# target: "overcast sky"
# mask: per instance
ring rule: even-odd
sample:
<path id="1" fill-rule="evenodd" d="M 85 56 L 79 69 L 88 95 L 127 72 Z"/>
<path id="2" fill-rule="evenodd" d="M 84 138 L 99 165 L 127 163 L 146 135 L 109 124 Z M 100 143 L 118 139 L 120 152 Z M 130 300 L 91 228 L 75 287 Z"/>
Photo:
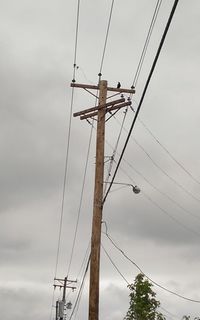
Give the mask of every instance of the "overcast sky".
<path id="1" fill-rule="evenodd" d="M 39 320 L 50 319 L 61 207 L 63 182 L 71 98 L 71 84 L 73 69 L 77 1 L 61 0 L 0 0 L 0 40 L 1 121 L 0 238 L 0 313 L 3 320 Z M 107 222 L 108 232 L 118 245 L 151 279 L 170 290 L 191 299 L 200 300 L 200 249 L 200 197 L 199 144 L 200 128 L 199 91 L 200 41 L 199 36 L 200 2 L 181 0 L 178 6 L 136 124 L 116 178 L 116 182 L 137 184 L 142 192 L 135 196 L 129 187 L 120 189 L 114 185 L 105 203 L 103 220 Z M 156 3 L 152 0 L 115 0 L 102 74 L 102 79 L 107 79 L 110 86 L 115 86 L 119 80 L 124 88 L 130 88 L 132 83 Z M 74 233 L 80 202 L 84 171 L 91 128 L 88 122 L 73 118 L 72 123 L 64 211 L 57 275 L 60 279 L 67 275 Z M 97 84 L 111 1 L 82 0 L 80 5 L 76 81 L 82 83 Z M 78 280 L 77 287 L 79 288 L 85 265 L 84 261 L 91 233 L 91 227 L 95 158 L 95 130 L 92 131 L 92 140 L 76 242 L 69 277 Z M 121 320 L 125 316 L 129 301 L 127 285 L 102 250 L 101 274 L 100 319 L 109 320 Z M 133 108 L 136 109 L 171 8 L 174 1 L 163 0 L 151 39 L 133 99 Z M 167 319 L 180 319 L 185 314 L 200 316 L 200 304 L 186 301 L 166 292 L 155 286 L 156 293 Z M 116 250 L 103 233 L 102 244 L 127 281 L 131 284 L 139 271 Z M 109 167 L 109 159 L 116 143 L 124 116 L 123 109 L 106 124 L 105 176 Z M 92 96 L 80 89 L 75 89 L 73 112 L 93 106 L 95 102 Z M 87 276 L 79 308 L 73 319 L 87 320 L 88 304 L 88 280 Z M 130 109 L 127 113 L 116 156 L 117 162 L 135 113 Z M 68 291 L 68 300 L 74 302 L 77 292 Z M 58 288 L 55 292 L 55 300 L 61 296 Z M 171 159 L 170 154 L 183 166 Z M 53 307 L 52 320 L 56 314 Z"/>

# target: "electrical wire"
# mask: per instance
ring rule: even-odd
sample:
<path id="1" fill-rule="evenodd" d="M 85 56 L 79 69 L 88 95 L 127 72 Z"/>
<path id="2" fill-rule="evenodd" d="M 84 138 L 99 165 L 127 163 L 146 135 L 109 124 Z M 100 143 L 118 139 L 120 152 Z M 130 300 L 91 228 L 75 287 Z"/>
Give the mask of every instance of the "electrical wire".
<path id="1" fill-rule="evenodd" d="M 90 242 L 92 241 L 89 241 L 87 248 L 85 253 L 84 258 L 79 271 L 76 278 L 78 279 L 81 273 L 87 259 L 89 254 L 90 246 Z"/>
<path id="2" fill-rule="evenodd" d="M 137 169 L 124 158 L 123 161 L 135 172 L 145 180 L 151 187 L 162 195 L 167 199 L 173 203 L 179 208 L 185 212 L 186 213 L 190 215 L 199 220 L 200 220 L 200 216 L 197 215 L 190 211 L 186 209 L 178 202 L 171 197 L 166 193 L 161 190 L 157 187 L 151 182 Z"/>
<path id="3" fill-rule="evenodd" d="M 189 227 L 173 216 L 166 210 L 163 208 L 143 191 L 142 192 L 143 196 L 150 202 L 155 206 L 163 213 L 166 215 L 177 224 L 183 228 L 185 230 L 199 237 L 200 235 L 200 233 L 197 231 Z M 157 191 L 176 204 L 176 205 L 187 213 L 190 214 L 196 218 L 199 219 L 199 216 L 194 215 L 194 214 L 187 210 L 166 194 L 160 190 L 151 183 L 137 170 L 125 159 L 123 159 L 123 162 L 127 163 L 130 167 L 132 169 L 138 174 L 143 177 L 143 179 L 147 182 Z M 119 169 L 128 177 L 133 184 L 137 184 L 136 183 L 125 170 L 121 167 Z M 113 148 L 110 143 L 106 140 L 106 143 L 112 150 Z"/>
<path id="4" fill-rule="evenodd" d="M 179 319 L 179 317 L 178 316 L 173 314 L 169 311 L 163 307 L 160 306 L 159 308 L 163 310 L 163 311 L 168 313 L 170 315 L 171 319 Z"/>
<path id="5" fill-rule="evenodd" d="M 107 28 L 105 40 L 104 45 L 103 52 L 101 60 L 100 68 L 99 73 L 99 75 L 100 77 L 102 72 L 103 66 L 105 55 L 107 44 L 108 38 L 110 27 L 112 15 L 113 12 L 114 0 L 112 0 L 110 11 L 108 23 Z"/>
<path id="6" fill-rule="evenodd" d="M 115 178 L 121 162 L 125 152 L 128 143 L 135 124 L 137 118 L 143 102 L 145 96 L 151 79 L 158 60 L 161 50 L 165 41 L 166 36 L 168 31 L 174 14 L 179 0 L 175 0 L 169 17 L 163 34 L 160 43 L 155 57 L 153 63 L 148 77 L 139 103 L 136 113 L 131 126 L 126 140 L 122 151 L 118 162 L 114 173 L 112 179 L 105 196 L 103 200 L 102 204 L 104 204 L 111 188 Z"/>
<path id="7" fill-rule="evenodd" d="M 74 88 L 72 88 L 71 100 L 70 109 L 70 113 L 68 127 L 68 135 L 66 152 L 65 163 L 64 173 L 63 186 L 62 196 L 61 205 L 61 210 L 59 228 L 58 242 L 56 258 L 55 275 L 56 278 L 60 250 L 60 246 L 62 229 L 64 210 L 65 196 L 68 168 L 68 163 L 70 147 L 71 130 L 72 116 L 72 112 L 74 100 Z M 76 23 L 75 43 L 74 54 L 74 64 L 73 79 L 74 81 L 75 74 L 75 70 L 77 54 L 78 31 L 79 24 L 80 4 L 80 0 L 78 0 L 77 12 Z"/>
<path id="8" fill-rule="evenodd" d="M 69 275 L 70 270 L 72 262 L 74 251 L 77 235 L 78 227 L 80 219 L 81 207 L 82 209 L 83 196 L 85 187 L 86 177 L 88 165 L 90 151 L 92 138 L 93 128 L 93 126 L 91 126 L 89 141 L 87 153 L 85 166 L 83 180 L 81 194 L 78 211 L 77 218 L 74 235 L 72 247 L 69 263 L 68 270 L 67 274 Z"/>
<path id="9" fill-rule="evenodd" d="M 166 215 L 171 219 L 177 224 L 183 228 L 184 229 L 193 234 L 198 235 L 196 236 L 200 237 L 200 233 L 197 231 L 191 228 L 183 223 L 179 220 L 173 216 L 166 210 L 164 209 L 155 201 L 143 191 L 142 193 L 145 197 L 147 199 L 155 206 Z"/>
<path id="10" fill-rule="evenodd" d="M 77 296 L 77 303 L 74 315 L 74 320 L 77 318 L 78 311 L 79 309 L 80 303 L 82 296 L 84 288 L 85 282 L 85 278 L 82 286 L 80 289 L 80 294 L 81 295 Z"/>
<path id="11" fill-rule="evenodd" d="M 144 148 L 135 138 L 132 138 L 139 148 L 144 152 L 154 165 L 156 167 L 169 179 L 176 185 L 181 189 L 188 195 L 195 200 L 200 203 L 200 199 L 193 195 L 191 191 L 187 190 L 186 188 L 170 175 L 159 165 L 158 164 Z"/>
<path id="12" fill-rule="evenodd" d="M 128 161 L 124 159 L 125 164 L 126 163 L 139 175 L 150 185 L 157 191 L 165 197 L 172 202 L 182 210 L 196 218 L 200 220 L 200 216 L 196 215 L 190 211 L 187 210 L 175 200 L 168 195 L 162 191 L 160 190 L 154 185 L 140 172 L 134 167 Z M 193 196 L 191 192 L 189 192 L 172 177 L 167 174 L 155 161 L 151 156 L 144 148 L 135 138 L 131 137 L 131 138 L 138 146 L 148 157 L 154 165 L 155 166 L 166 176 L 179 187 L 191 197 L 198 201 L 199 199 Z M 129 132 L 128 131 L 124 126 L 123 129 L 125 132 Z M 115 118 L 115 119 L 119 125 L 119 121 Z"/>
<path id="13" fill-rule="evenodd" d="M 119 269 L 113 261 L 108 253 L 102 244 L 101 245 L 103 250 L 106 255 L 114 267 L 123 279 L 127 284 L 128 286 L 130 283 L 128 281 L 120 271 Z"/>
<path id="14" fill-rule="evenodd" d="M 112 169 L 116 154 L 119 143 L 121 136 L 123 128 L 127 114 L 127 108 L 124 113 L 124 116 L 122 121 L 121 126 L 117 140 L 113 151 L 113 154 L 112 154 L 110 162 L 107 176 L 105 180 L 104 194 L 105 196 L 106 189 L 109 182 L 109 180 L 111 173 Z"/>
<path id="15" fill-rule="evenodd" d="M 141 194 L 150 202 L 155 206 L 162 212 L 166 215 L 177 224 L 183 228 L 184 229 L 193 234 L 194 234 L 199 237 L 200 235 L 200 233 L 197 231 L 189 227 L 173 216 L 166 210 L 163 208 L 155 201 L 143 191 L 141 191 Z M 133 181 L 131 177 L 126 172 L 121 166 L 120 169 L 131 181 Z"/>
<path id="16" fill-rule="evenodd" d="M 80 288 L 79 289 L 79 290 L 74 306 L 70 316 L 69 320 L 71 320 L 75 311 L 77 305 L 80 297 L 81 295 L 82 290 L 86 276 L 88 271 L 90 260 L 90 256 L 89 256 L 86 267 L 83 277 Z"/>
<path id="17" fill-rule="evenodd" d="M 169 150 L 165 147 L 153 133 L 144 122 L 140 117 L 139 120 L 139 121 L 142 125 L 153 138 L 159 145 L 168 155 L 171 159 L 175 161 L 178 166 L 191 178 L 192 178 L 193 181 L 200 185 L 200 181 L 187 169 L 179 162 Z"/>
<path id="18" fill-rule="evenodd" d="M 131 169 L 133 170 L 139 175 L 152 187 L 158 192 L 164 196 L 169 200 L 172 202 L 185 212 L 190 215 L 191 215 L 199 220 L 200 218 L 200 217 L 196 215 L 190 211 L 187 210 L 176 201 L 158 188 L 153 184 L 142 174 L 136 169 L 124 158 L 123 161 L 124 163 L 128 164 Z M 159 205 L 143 191 L 142 192 L 143 196 L 147 198 L 148 202 L 149 201 L 166 215 L 177 224 L 179 225 L 186 230 L 198 236 L 199 238 L 200 234 L 198 231 L 197 231 L 187 226 L 181 222 L 181 221 L 174 217 L 170 214 L 163 208 Z M 130 180 L 133 184 L 136 184 L 135 180 L 134 182 L 133 180 L 121 166 L 120 169 Z M 106 143 L 107 144 L 108 144 L 110 148 L 113 148 L 107 140 Z"/>
<path id="19" fill-rule="evenodd" d="M 78 0 L 77 3 L 77 9 L 76 24 L 75 39 L 74 54 L 74 61 L 73 68 L 74 66 L 73 76 L 73 80 L 71 81 L 75 82 L 75 77 L 76 67 L 77 55 L 78 39 L 79 24 L 80 8 L 80 0 Z"/>
<path id="20" fill-rule="evenodd" d="M 151 282 L 155 285 L 161 289 L 165 291 L 182 299 L 192 302 L 196 303 L 200 303 L 200 300 L 197 300 L 183 296 L 173 291 L 166 288 L 153 280 L 143 272 L 143 271 L 139 265 L 130 258 L 128 256 L 114 241 L 108 233 L 108 230 L 107 223 L 104 221 L 106 228 L 106 232 L 103 232 L 117 250 L 130 262 Z"/>
<path id="21" fill-rule="evenodd" d="M 111 263 L 122 278 L 126 283 L 128 287 L 130 285 L 130 281 L 129 283 L 128 281 L 116 265 L 107 251 L 106 251 L 105 247 L 101 244 L 103 250 L 107 256 Z M 178 316 L 173 315 L 173 314 L 164 308 L 160 306 L 159 307 L 159 308 L 166 312 L 172 317 L 173 317 L 174 320 L 175 318 L 178 319 Z"/>
<path id="22" fill-rule="evenodd" d="M 140 58 L 136 71 L 133 81 L 133 87 L 136 87 L 139 76 L 141 71 L 146 54 L 150 40 L 154 27 L 156 21 L 160 8 L 162 1 L 163 0 L 158 0 L 156 4 L 156 6 L 153 15 L 150 25 L 147 35 L 142 52 Z"/>
<path id="23" fill-rule="evenodd" d="M 65 159 L 64 172 L 63 184 L 62 191 L 61 208 L 59 226 L 58 237 L 56 255 L 56 260 L 55 267 L 54 278 L 56 278 L 57 274 L 60 250 L 61 241 L 62 229 L 63 221 L 64 209 L 65 197 L 68 168 L 69 152 L 70 148 L 71 132 L 72 114 L 74 99 L 74 88 L 72 88 L 71 95 L 70 110 L 68 126 L 68 135 L 67 142 Z M 73 73 L 73 80 L 71 81 L 75 82 L 76 63 L 77 55 L 78 35 L 79 24 L 80 6 L 80 0 L 78 0 L 77 3 L 77 12 L 76 19 L 75 38 L 74 54 Z M 51 313 L 50 320 L 51 320 L 52 314 L 52 310 Z M 54 291 L 53 293 L 53 301 L 54 299 Z M 53 302 L 52 305 L 51 309 L 53 309 Z"/>

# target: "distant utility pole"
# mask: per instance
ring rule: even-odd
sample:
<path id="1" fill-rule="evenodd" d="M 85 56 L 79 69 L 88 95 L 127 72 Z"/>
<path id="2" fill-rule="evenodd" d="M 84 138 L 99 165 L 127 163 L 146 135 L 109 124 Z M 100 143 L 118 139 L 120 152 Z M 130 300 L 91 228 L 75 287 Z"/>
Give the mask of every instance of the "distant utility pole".
<path id="1" fill-rule="evenodd" d="M 89 320 L 99 320 L 99 282 L 100 260 L 101 232 L 102 215 L 103 203 L 102 204 L 103 196 L 104 166 L 104 156 L 105 134 L 105 120 L 107 112 L 112 113 L 112 111 L 116 111 L 123 107 L 130 106 L 132 102 L 129 100 L 125 103 L 125 99 L 122 95 L 121 99 L 107 102 L 107 92 L 110 91 L 120 93 L 128 93 L 132 94 L 135 93 L 135 89 L 124 89 L 120 88 L 120 84 L 118 84 L 117 88 L 107 87 L 107 80 L 100 80 L 98 86 L 82 84 L 71 83 L 71 87 L 81 88 L 94 95 L 90 90 L 99 90 L 98 105 L 94 107 L 75 113 L 74 116 L 80 116 L 80 120 L 97 117 L 97 125 L 96 148 L 95 184 L 94 190 L 93 213 L 92 233 L 91 244 L 91 251 L 90 274 L 89 303 Z"/>
<path id="2" fill-rule="evenodd" d="M 69 288 L 75 291 L 76 287 L 71 285 L 72 283 L 76 283 L 78 281 L 74 280 L 69 280 L 66 276 L 64 279 L 60 279 L 56 278 L 54 279 L 55 283 L 54 284 L 54 288 L 58 287 L 61 289 L 63 289 L 63 293 L 62 300 L 60 301 L 56 301 L 56 319 L 54 320 L 63 320 L 64 318 L 64 309 L 66 302 L 66 289 Z"/>

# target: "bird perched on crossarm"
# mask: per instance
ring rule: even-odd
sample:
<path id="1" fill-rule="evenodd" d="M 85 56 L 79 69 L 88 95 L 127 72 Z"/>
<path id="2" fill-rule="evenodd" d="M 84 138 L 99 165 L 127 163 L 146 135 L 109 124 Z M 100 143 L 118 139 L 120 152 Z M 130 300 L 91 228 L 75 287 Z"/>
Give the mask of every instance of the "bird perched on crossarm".
<path id="1" fill-rule="evenodd" d="M 117 88 L 119 89 L 121 87 L 121 83 L 119 82 L 118 81 Z"/>

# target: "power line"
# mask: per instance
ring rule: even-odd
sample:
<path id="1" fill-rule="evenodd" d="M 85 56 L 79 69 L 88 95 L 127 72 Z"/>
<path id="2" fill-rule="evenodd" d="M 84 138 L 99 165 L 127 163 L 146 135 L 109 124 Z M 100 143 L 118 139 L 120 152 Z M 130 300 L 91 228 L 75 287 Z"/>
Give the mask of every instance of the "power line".
<path id="1" fill-rule="evenodd" d="M 122 159 L 126 149 L 128 143 L 135 124 L 137 118 L 143 102 L 145 95 L 147 90 L 154 71 L 156 65 L 162 48 L 167 34 L 169 28 L 174 14 L 179 0 L 175 0 L 169 17 L 163 34 L 161 40 L 155 57 L 153 63 L 148 77 L 139 103 L 136 113 L 131 126 L 121 154 L 111 181 L 111 183 L 103 200 L 103 204 L 104 203 L 108 195 L 111 188 L 120 165 Z"/>
<path id="2" fill-rule="evenodd" d="M 122 132 L 126 117 L 127 113 L 127 108 L 124 113 L 124 116 L 122 121 L 121 126 L 118 137 L 116 142 L 115 147 L 113 151 L 113 154 L 112 154 L 109 167 L 107 177 L 105 180 L 105 188 L 104 195 L 106 190 L 106 189 L 111 173 L 112 169 L 116 154 L 119 143 L 121 136 Z"/>
<path id="3" fill-rule="evenodd" d="M 93 126 L 91 126 L 89 141 L 88 147 L 86 160 L 84 172 L 82 187 L 80 200 L 79 204 L 78 215 L 77 213 L 77 218 L 74 235 L 72 247 L 69 264 L 68 269 L 68 270 L 67 274 L 69 275 L 70 270 L 73 257 L 74 250 L 76 241 L 78 228 L 80 217 L 81 209 L 82 207 L 83 197 L 85 185 L 87 170 L 88 166 L 89 156 L 91 145 L 93 129 Z"/>
<path id="4" fill-rule="evenodd" d="M 173 216 L 166 210 L 163 208 L 149 196 L 143 191 L 142 192 L 143 196 L 148 200 L 161 211 L 177 224 L 181 226 L 184 229 L 198 236 L 199 238 L 200 234 L 198 231 L 197 231 L 189 227 Z M 132 181 L 133 181 L 131 177 L 125 172 L 125 170 L 120 167 L 120 170 L 123 171 L 126 176 Z"/>
<path id="5" fill-rule="evenodd" d="M 172 198 L 166 193 L 161 190 L 157 187 L 151 182 L 137 169 L 125 159 L 122 160 L 133 170 L 140 176 L 154 189 L 162 195 L 169 200 L 186 213 L 190 215 L 199 220 L 200 220 L 200 216 L 197 215 L 190 211 L 186 209 L 175 200 Z"/>
<path id="6" fill-rule="evenodd" d="M 89 241 L 85 254 L 83 260 L 79 271 L 76 278 L 78 279 L 80 274 L 81 274 L 83 268 L 86 262 L 87 258 L 89 254 L 90 246 L 90 241 Z"/>
<path id="7" fill-rule="evenodd" d="M 149 133 L 153 138 L 159 145 L 169 156 L 172 160 L 174 160 L 179 167 L 182 168 L 183 171 L 189 176 L 191 176 L 189 177 L 198 184 L 200 185 L 200 181 L 195 177 L 194 176 L 191 172 L 182 165 L 174 156 L 158 139 L 148 127 L 140 117 L 139 121 L 143 126 Z"/>
<path id="8" fill-rule="evenodd" d="M 199 220 L 200 220 L 200 217 L 197 215 L 186 209 L 175 200 L 165 193 L 158 188 L 146 178 L 143 174 L 127 161 L 128 160 L 123 159 L 124 162 L 126 163 L 139 175 L 151 186 L 157 191 L 165 197 L 172 202 L 182 210 L 191 215 Z M 151 161 L 160 171 L 177 185 L 179 186 L 179 183 L 165 172 L 152 158 L 142 145 L 138 143 L 138 142 L 135 138 L 131 137 L 131 138 L 138 146 L 148 157 Z M 188 193 L 186 189 L 181 185 L 180 185 L 184 190 L 184 192 Z M 124 127 L 123 126 L 123 130 L 127 132 L 129 131 Z M 120 122 L 115 118 L 118 124 Z M 191 196 L 191 192 L 189 192 L 189 196 Z M 197 200 L 196 198 L 195 196 L 195 200 Z M 193 199 L 193 196 L 192 197 Z"/>
<path id="9" fill-rule="evenodd" d="M 72 112 L 74 100 L 74 88 L 72 88 L 71 95 L 70 110 L 68 126 L 68 135 L 67 142 L 65 159 L 64 172 L 63 184 L 62 193 L 61 208 L 59 225 L 58 238 L 57 244 L 56 259 L 54 277 L 55 279 L 57 275 L 58 264 L 60 251 L 61 238 L 63 221 L 64 210 L 65 194 L 66 188 L 66 184 L 68 169 L 69 152 L 70 146 L 71 130 L 72 116 Z M 80 0 L 78 0 L 77 3 L 77 14 L 76 19 L 75 36 L 74 57 L 73 62 L 74 60 L 73 69 L 73 81 L 75 82 L 76 63 L 77 55 L 78 35 L 79 24 L 80 6 Z M 52 310 L 51 313 L 50 320 L 51 320 L 52 314 Z M 54 291 L 53 294 L 53 298 L 52 298 L 54 301 Z M 52 305 L 51 310 L 53 307 L 53 302 Z"/>
<path id="10" fill-rule="evenodd" d="M 123 279 L 127 284 L 128 286 L 130 283 L 128 281 L 120 271 L 119 269 L 113 261 L 108 253 L 102 244 L 101 245 L 103 250 L 114 267 Z"/>
<path id="11" fill-rule="evenodd" d="M 75 82 L 75 77 L 76 65 L 77 55 L 78 39 L 79 24 L 80 8 L 80 0 L 78 0 L 77 5 L 77 9 L 76 24 L 75 39 L 74 54 L 74 63 L 73 65 L 74 69 L 73 74 L 73 78 L 72 82 Z"/>
<path id="12" fill-rule="evenodd" d="M 143 152 L 144 152 L 154 165 L 156 167 L 169 179 L 180 188 L 187 194 L 191 197 L 198 202 L 200 202 L 200 199 L 193 195 L 192 192 L 188 191 L 186 188 L 172 177 L 159 165 L 157 163 L 151 156 L 138 141 L 134 138 L 132 138 L 134 141 Z"/>
<path id="13" fill-rule="evenodd" d="M 142 193 L 145 197 L 146 198 L 153 204 L 158 208 L 166 215 L 180 226 L 191 233 L 192 233 L 198 236 L 199 237 L 200 237 L 200 233 L 189 227 L 184 224 L 176 218 L 170 214 L 167 210 L 163 209 L 161 206 L 145 193 L 143 191 Z"/>
<path id="14" fill-rule="evenodd" d="M 191 215 L 199 220 L 200 218 L 200 217 L 191 212 L 187 210 L 182 206 L 175 200 L 162 191 L 153 184 L 141 173 L 136 169 L 125 159 L 123 159 L 124 162 L 129 165 L 130 168 L 132 169 L 139 175 L 152 187 L 158 192 L 164 196 L 188 214 Z M 186 230 L 198 236 L 199 238 L 200 234 L 198 231 L 197 231 L 189 227 L 176 218 L 171 215 L 168 211 L 163 208 L 143 191 L 142 192 L 143 196 L 147 198 L 150 202 L 160 210 L 172 220 Z M 120 169 L 135 185 L 137 183 L 134 181 L 133 180 L 121 166 Z M 111 148 L 113 148 L 107 140 L 106 142 Z"/>
<path id="15" fill-rule="evenodd" d="M 188 298 L 177 293 L 173 291 L 168 289 L 156 282 L 146 275 L 143 271 L 139 266 L 138 264 L 134 262 L 131 258 L 129 258 L 127 254 L 125 254 L 123 250 L 117 245 L 116 244 L 108 233 L 108 228 L 106 222 L 104 222 L 106 226 L 106 232 L 103 232 L 107 237 L 116 249 L 130 262 L 144 275 L 147 279 L 155 285 L 163 290 L 180 298 L 188 301 L 196 303 L 200 303 L 200 300 L 196 300 L 194 299 Z"/>
<path id="16" fill-rule="evenodd" d="M 198 236 L 199 238 L 200 234 L 198 231 L 197 231 L 189 227 L 173 216 L 166 210 L 163 208 L 156 202 L 143 191 L 142 192 L 143 196 L 161 211 L 177 224 L 189 232 Z M 136 169 L 125 159 L 122 160 L 129 165 L 131 169 L 133 169 L 138 175 L 142 176 L 145 181 L 157 191 L 164 196 L 169 200 L 175 204 L 181 209 L 187 213 L 192 215 L 193 216 L 198 219 L 200 219 L 200 217 L 194 214 L 187 210 L 183 207 L 177 202 L 166 194 L 153 185 L 149 180 Z M 121 167 L 120 168 L 120 169 L 135 185 L 136 183 L 125 170 Z M 113 149 L 113 148 L 110 143 L 106 140 L 106 144 L 110 146 L 109 147 Z"/>
<path id="17" fill-rule="evenodd" d="M 113 11 L 114 1 L 115 0 L 112 0 L 110 11 L 108 23 L 107 28 L 105 40 L 104 45 L 102 57 L 100 66 L 99 75 L 101 78 L 101 74 L 102 72 L 103 66 L 105 55 L 107 43 L 109 31 L 110 29 L 111 20 Z"/>
<path id="18" fill-rule="evenodd" d="M 142 52 L 140 58 L 136 71 L 133 81 L 133 85 L 135 88 L 141 71 L 142 67 L 146 54 L 148 46 L 153 30 L 157 17 L 162 1 L 163 0 L 158 0 L 156 4 L 156 5 L 152 19 L 150 25 L 147 35 Z"/>
<path id="19" fill-rule="evenodd" d="M 62 197 L 61 204 L 61 210 L 59 227 L 58 244 L 56 258 L 55 276 L 56 278 L 57 272 L 58 263 L 59 257 L 60 247 L 62 228 L 64 209 L 65 196 L 66 188 L 66 183 L 68 170 L 68 166 L 69 152 L 70 146 L 71 130 L 72 116 L 72 112 L 74 100 L 74 88 L 72 88 L 71 100 L 70 107 L 70 113 L 68 127 L 68 133 L 67 144 L 65 162 L 64 174 L 63 185 Z M 73 81 L 75 81 L 74 76 L 75 78 L 75 72 L 77 53 L 78 31 L 79 24 L 80 4 L 80 0 L 78 0 L 77 9 L 76 25 L 75 38 L 74 58 L 74 63 L 73 68 L 74 66 L 73 77 Z"/>
<path id="20" fill-rule="evenodd" d="M 84 286 L 82 286 L 80 295 L 79 295 L 77 304 L 76 309 L 76 311 L 74 319 L 78 318 L 77 317 L 77 314 L 79 309 L 80 303 L 82 296 L 84 288 L 85 283 L 85 279 L 83 285 Z"/>
<path id="21" fill-rule="evenodd" d="M 75 311 L 77 305 L 81 295 L 82 290 L 86 276 L 88 271 L 90 260 L 90 256 L 89 256 L 86 267 L 83 277 L 82 282 L 81 280 L 81 285 L 79 289 L 79 292 L 78 292 L 76 300 L 71 314 L 69 320 L 71 320 Z"/>
<path id="22" fill-rule="evenodd" d="M 128 281 L 116 265 L 112 259 L 110 255 L 106 250 L 104 246 L 101 244 L 103 250 L 107 256 L 111 263 L 122 278 L 126 283 L 129 287 L 130 283 L 129 281 L 128 283 Z M 163 310 L 169 314 L 170 316 L 174 318 L 174 317 L 178 318 L 178 317 L 174 315 L 170 312 L 164 308 L 160 306 L 159 308 Z"/>

